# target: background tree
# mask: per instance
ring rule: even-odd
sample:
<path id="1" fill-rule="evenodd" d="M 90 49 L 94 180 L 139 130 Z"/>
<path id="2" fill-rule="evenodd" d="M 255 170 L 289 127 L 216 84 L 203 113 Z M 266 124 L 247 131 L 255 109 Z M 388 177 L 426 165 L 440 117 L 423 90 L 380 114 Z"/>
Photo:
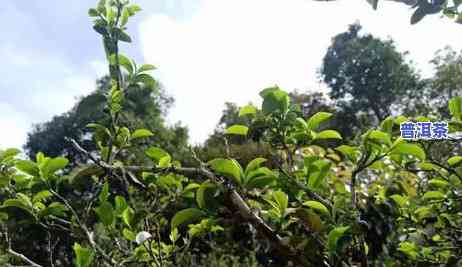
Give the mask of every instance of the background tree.
<path id="1" fill-rule="evenodd" d="M 323 60 L 321 71 L 322 80 L 330 87 L 329 95 L 335 102 L 339 114 L 348 124 L 357 129 L 362 129 L 369 124 L 376 124 L 391 114 L 393 110 L 398 111 L 402 106 L 401 99 L 405 96 L 417 93 L 423 86 L 418 75 L 413 68 L 405 59 L 405 54 L 398 52 L 392 40 L 384 41 L 374 37 L 370 34 L 361 34 L 361 25 L 354 24 L 349 27 L 348 31 L 339 34 L 334 37 Z"/>
<path id="2" fill-rule="evenodd" d="M 108 76 L 96 81 L 97 89 L 88 95 L 81 98 L 69 112 L 53 117 L 51 121 L 35 125 L 33 129 L 29 134 L 24 148 L 30 158 L 34 158 L 39 151 L 51 156 L 65 156 L 74 164 L 86 162 L 68 140 L 70 138 L 79 142 L 87 151 L 93 151 L 97 149 L 92 139 L 91 129 L 86 126 L 93 121 L 108 126 L 110 117 L 105 107 L 107 102 L 106 97 L 110 88 L 110 80 Z M 128 92 L 123 107 L 124 112 L 121 119 L 130 129 L 147 128 L 155 134 L 147 140 L 162 144 L 164 148 L 180 158 L 187 146 L 188 134 L 187 128 L 179 124 L 170 127 L 165 124 L 165 119 L 166 114 L 173 103 L 173 99 L 166 94 L 158 83 L 150 83 L 145 86 L 132 86 Z"/>
<path id="3" fill-rule="evenodd" d="M 449 117 L 445 103 L 448 103 L 451 98 L 462 95 L 462 53 L 456 51 L 449 47 L 446 47 L 445 49 L 437 51 L 434 58 L 431 62 L 434 66 L 435 70 L 435 74 L 431 81 L 431 90 L 429 94 L 429 99 L 432 100 L 428 102 L 433 107 L 435 112 Z"/>

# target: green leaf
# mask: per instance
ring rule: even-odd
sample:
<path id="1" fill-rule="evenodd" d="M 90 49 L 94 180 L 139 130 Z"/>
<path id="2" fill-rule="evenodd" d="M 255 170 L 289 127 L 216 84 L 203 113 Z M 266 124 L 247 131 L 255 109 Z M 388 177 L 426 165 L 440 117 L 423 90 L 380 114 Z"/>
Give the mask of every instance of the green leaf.
<path id="1" fill-rule="evenodd" d="M 132 41 L 131 37 L 125 32 L 119 29 L 120 28 L 115 28 L 114 30 L 117 34 L 118 40 L 129 43 L 133 42 Z"/>
<path id="2" fill-rule="evenodd" d="M 11 207 L 15 207 L 23 210 L 27 212 L 32 215 L 33 215 L 33 213 L 32 206 L 29 205 L 22 200 L 18 199 L 8 199 L 4 201 L 2 206 L 0 207 L 2 208 Z"/>
<path id="3" fill-rule="evenodd" d="M 158 163 L 159 167 L 166 167 L 170 164 L 171 160 L 171 157 L 167 152 L 160 148 L 154 147 L 150 147 L 145 151 L 146 155 L 157 163 Z"/>
<path id="4" fill-rule="evenodd" d="M 349 227 L 348 226 L 344 226 L 342 227 L 337 227 L 331 230 L 328 235 L 328 242 L 327 247 L 328 245 L 328 250 L 332 253 L 338 250 L 338 242 L 340 238 L 342 238 L 349 229 Z"/>
<path id="5" fill-rule="evenodd" d="M 137 129 L 131 136 L 131 138 L 132 140 L 140 138 L 146 138 L 154 135 L 153 134 L 151 131 L 150 131 L 146 129 Z"/>
<path id="6" fill-rule="evenodd" d="M 101 20 L 97 20 L 94 25 L 93 28 L 96 32 L 104 36 L 107 36 L 108 34 L 107 27 L 106 29 L 107 23 L 105 21 Z"/>
<path id="7" fill-rule="evenodd" d="M 91 249 L 89 248 L 82 247 L 79 243 L 74 243 L 73 248 L 76 257 L 75 261 L 76 267 L 90 267 L 92 264 L 94 255 Z"/>
<path id="8" fill-rule="evenodd" d="M 174 243 L 178 240 L 179 236 L 178 232 L 178 228 L 174 228 L 173 230 L 172 228 L 171 234 L 170 232 L 169 238 L 172 243 Z"/>
<path id="9" fill-rule="evenodd" d="M 242 170 L 238 162 L 233 159 L 226 159 L 218 158 L 208 162 L 208 163 L 214 171 L 229 176 L 234 179 L 236 183 L 241 184 L 241 174 Z"/>
<path id="10" fill-rule="evenodd" d="M 99 166 L 95 164 L 90 164 L 88 165 L 82 165 L 75 168 L 68 175 L 64 176 L 72 183 L 82 178 L 90 177 L 94 175 L 96 176 L 100 176 L 104 174 L 104 170 Z"/>
<path id="11" fill-rule="evenodd" d="M 254 159 L 248 163 L 245 170 L 245 174 L 248 175 L 249 172 L 254 170 L 260 167 L 261 164 L 267 161 L 267 159 L 263 158 L 256 158 Z"/>
<path id="12" fill-rule="evenodd" d="M 288 197 L 284 192 L 280 191 L 276 191 L 274 192 L 273 193 L 273 198 L 276 202 L 278 204 L 279 210 L 283 216 L 288 206 Z"/>
<path id="13" fill-rule="evenodd" d="M 402 252 L 412 259 L 416 259 L 418 255 L 418 247 L 414 243 L 406 241 L 399 243 L 399 247 L 398 250 Z"/>
<path id="14" fill-rule="evenodd" d="M 110 5 L 106 3 L 106 18 L 110 25 L 113 25 L 115 21 L 116 12 L 115 12 L 114 8 Z"/>
<path id="15" fill-rule="evenodd" d="M 198 209 L 194 208 L 189 208 L 180 211 L 175 214 L 171 221 L 171 228 L 173 229 L 178 227 L 183 224 L 188 223 L 190 223 L 198 220 L 204 216 L 206 216 L 204 212 Z"/>
<path id="16" fill-rule="evenodd" d="M 91 123 L 86 125 L 87 129 L 88 128 L 94 129 L 94 132 L 96 141 L 99 141 L 104 142 L 104 140 L 107 140 L 111 135 L 111 134 L 108 128 L 107 128 L 102 125 L 94 123 Z"/>
<path id="17" fill-rule="evenodd" d="M 449 182 L 446 181 L 442 179 L 434 178 L 436 179 L 431 179 L 429 182 L 429 184 L 437 187 L 445 187 L 449 185 Z"/>
<path id="18" fill-rule="evenodd" d="M 39 177 L 39 169 L 36 163 L 29 160 L 18 160 L 15 165 L 17 169 L 25 173 L 35 177 Z"/>
<path id="19" fill-rule="evenodd" d="M 135 211 L 131 208 L 129 207 L 125 209 L 122 214 L 122 219 L 125 224 L 131 228 L 131 226 L 133 219 L 135 215 Z"/>
<path id="20" fill-rule="evenodd" d="M 127 7 L 129 11 L 130 15 L 131 16 L 135 15 L 138 12 L 142 10 L 138 5 L 132 5 Z"/>
<path id="21" fill-rule="evenodd" d="M 461 120 L 462 110 L 462 97 L 460 97 L 456 96 L 458 97 L 454 97 L 449 101 L 448 105 L 450 114 L 457 120 L 459 121 Z"/>
<path id="22" fill-rule="evenodd" d="M 0 150 L 0 161 L 1 161 L 13 158 L 17 155 L 21 153 L 22 152 L 18 149 L 13 148 L 9 148 L 2 152 Z"/>
<path id="23" fill-rule="evenodd" d="M 393 119 L 394 118 L 390 116 L 381 122 L 380 127 L 382 131 L 390 135 L 392 134 L 393 124 L 394 124 Z"/>
<path id="24" fill-rule="evenodd" d="M 245 187 L 248 189 L 259 188 L 263 188 L 267 186 L 272 184 L 276 179 L 276 176 L 274 175 L 261 175 L 263 176 L 258 176 L 250 178 L 247 182 Z"/>
<path id="25" fill-rule="evenodd" d="M 262 110 L 263 114 L 267 115 L 279 111 L 277 112 L 285 113 L 287 112 L 290 104 L 290 99 L 289 95 L 285 92 L 276 87 L 272 87 L 274 88 L 269 88 L 265 89 L 261 92 L 260 93 L 264 99 L 262 105 Z"/>
<path id="26" fill-rule="evenodd" d="M 149 64 L 143 64 L 139 69 L 138 71 L 139 73 L 149 71 L 154 70 L 157 68 L 153 65 Z"/>
<path id="27" fill-rule="evenodd" d="M 123 236 L 128 240 L 133 242 L 134 240 L 135 242 L 136 237 L 135 233 L 126 228 L 124 228 L 122 232 Z"/>
<path id="28" fill-rule="evenodd" d="M 118 89 L 115 88 L 117 87 L 113 87 L 110 92 L 110 106 L 112 114 L 114 114 L 121 111 L 122 107 L 122 101 L 124 97 L 122 90 Z"/>
<path id="29" fill-rule="evenodd" d="M 317 130 L 317 129 L 322 122 L 326 121 L 332 117 L 332 113 L 322 112 L 318 112 L 309 118 L 307 122 L 307 126 L 309 130 Z"/>
<path id="30" fill-rule="evenodd" d="M 428 217 L 432 216 L 432 212 L 433 214 L 431 207 L 427 206 L 426 206 L 418 208 L 414 212 L 416 216 L 417 214 L 418 219 L 421 220 Z"/>
<path id="31" fill-rule="evenodd" d="M 243 135 L 247 135 L 249 128 L 243 125 L 232 125 L 225 130 L 225 134 Z"/>
<path id="32" fill-rule="evenodd" d="M 198 205 L 201 209 L 205 209 L 209 206 L 211 206 L 211 202 L 213 203 L 214 200 L 213 195 L 217 186 L 213 183 L 209 181 L 205 181 L 207 182 L 202 183 L 196 193 L 196 201 Z"/>
<path id="33" fill-rule="evenodd" d="M 314 188 L 318 188 L 323 180 L 327 175 L 328 174 L 332 164 L 331 162 L 324 160 L 318 160 L 313 163 L 313 164 L 317 170 L 311 172 L 308 179 L 308 183 L 310 187 Z"/>
<path id="34" fill-rule="evenodd" d="M 441 193 L 443 192 L 437 191 L 430 191 L 426 192 L 423 196 L 423 198 L 426 200 L 439 199 L 443 199 L 445 198 L 445 194 Z"/>
<path id="35" fill-rule="evenodd" d="M 34 206 L 33 205 L 33 204 L 30 197 L 27 195 L 23 193 L 16 193 L 16 195 L 17 199 L 21 200 L 24 204 L 30 207 Z"/>
<path id="36" fill-rule="evenodd" d="M 412 14 L 410 22 L 412 23 L 410 24 L 415 24 L 422 20 L 427 14 L 427 13 L 424 8 L 418 7 L 420 8 L 417 8 L 413 14 Z"/>
<path id="37" fill-rule="evenodd" d="M 394 121 L 395 124 L 400 125 L 401 123 L 409 121 L 410 120 L 406 117 L 401 115 L 397 117 L 396 117 Z"/>
<path id="38" fill-rule="evenodd" d="M 422 162 L 417 165 L 421 170 L 430 171 L 435 170 L 439 170 L 440 166 L 439 168 L 437 165 L 427 162 Z"/>
<path id="39" fill-rule="evenodd" d="M 357 147 L 350 146 L 346 145 L 342 145 L 334 149 L 340 152 L 345 156 L 349 158 L 350 160 L 355 161 L 357 157 L 358 151 Z"/>
<path id="40" fill-rule="evenodd" d="M 101 222 L 106 226 L 111 226 L 114 222 L 114 211 L 112 206 L 109 202 L 105 201 L 106 202 L 102 202 L 99 207 L 96 208 L 95 211 L 97 214 Z"/>
<path id="41" fill-rule="evenodd" d="M 133 67 L 132 63 L 129 58 L 121 54 L 118 54 L 118 63 L 128 71 L 128 73 L 132 74 L 133 72 Z M 109 62 L 110 60 L 111 65 L 115 66 L 117 64 L 116 55 L 114 54 L 113 53 L 110 57 Z"/>
<path id="42" fill-rule="evenodd" d="M 406 205 L 408 201 L 409 200 L 405 197 L 401 195 L 395 194 L 389 197 L 396 202 L 400 207 L 402 207 L 406 206 Z"/>
<path id="43" fill-rule="evenodd" d="M 105 11 L 104 12 L 101 10 L 105 10 L 106 1 L 107 0 L 99 0 L 97 6 L 97 10 L 102 13 L 105 13 Z"/>
<path id="44" fill-rule="evenodd" d="M 42 173 L 44 177 L 44 178 L 48 178 L 49 176 L 53 174 L 57 171 L 63 169 L 67 166 L 69 162 L 68 159 L 67 159 L 63 157 L 56 157 L 58 158 L 54 158 L 47 161 L 42 168 Z"/>
<path id="45" fill-rule="evenodd" d="M 307 201 L 302 204 L 311 208 L 324 214 L 329 214 L 329 212 L 326 206 L 323 204 L 317 201 Z"/>
<path id="46" fill-rule="evenodd" d="M 33 203 L 40 202 L 49 198 L 53 196 L 53 195 L 50 191 L 46 190 L 44 190 L 34 195 L 32 201 Z"/>
<path id="47" fill-rule="evenodd" d="M 47 215 L 52 215 L 60 217 L 62 217 L 66 216 L 66 213 L 64 213 L 68 210 L 62 203 L 58 202 L 52 202 L 48 207 L 41 211 L 39 215 L 42 217 L 49 216 Z"/>
<path id="48" fill-rule="evenodd" d="M 118 216 L 122 215 L 123 212 L 128 208 L 128 204 L 126 202 L 125 198 L 121 196 L 116 196 L 115 199 L 115 214 Z"/>
<path id="49" fill-rule="evenodd" d="M 369 133 L 368 138 L 371 139 L 375 140 L 380 141 L 383 143 L 390 145 L 391 143 L 391 139 L 389 134 L 388 133 L 376 130 L 374 130 Z"/>
<path id="50" fill-rule="evenodd" d="M 195 183 L 190 183 L 184 188 L 183 193 L 186 193 L 194 190 L 199 188 L 202 185 Z"/>
<path id="51" fill-rule="evenodd" d="M 399 143 L 392 149 L 391 154 L 410 155 L 412 155 L 416 157 L 421 160 L 425 160 L 426 154 L 425 156 L 425 151 L 418 145 L 417 144 L 403 143 Z"/>
<path id="52" fill-rule="evenodd" d="M 6 223 L 7 219 L 8 221 L 9 215 L 7 213 L 1 212 L 0 213 L 0 223 Z"/>
<path id="53" fill-rule="evenodd" d="M 462 156 L 454 156 L 450 158 L 449 157 L 448 161 L 447 161 L 450 166 L 453 166 L 460 165 L 461 162 L 462 164 Z"/>
<path id="54" fill-rule="evenodd" d="M 260 167 L 256 169 L 248 172 L 246 179 L 248 179 L 248 180 L 256 177 L 267 176 L 276 176 L 274 172 L 268 168 L 266 167 Z"/>
<path id="55" fill-rule="evenodd" d="M 152 89 L 156 88 L 156 84 L 157 84 L 154 78 L 150 75 L 145 73 L 140 73 L 142 74 L 138 74 L 135 78 L 134 81 L 137 82 L 144 84 L 145 87 Z"/>
<path id="56" fill-rule="evenodd" d="M 107 201 L 108 197 L 110 193 L 109 192 L 109 185 L 107 181 L 104 184 L 102 189 L 99 195 L 99 200 L 101 203 Z"/>
<path id="57" fill-rule="evenodd" d="M 240 117 L 247 115 L 255 115 L 257 111 L 257 108 L 254 106 L 250 104 L 240 108 L 238 117 L 239 116 Z"/>
<path id="58" fill-rule="evenodd" d="M 336 131 L 334 130 L 326 130 L 316 134 L 314 139 L 316 140 L 323 139 L 342 139 L 341 135 Z"/>
<path id="59" fill-rule="evenodd" d="M 129 16 L 130 16 L 130 13 L 127 7 L 125 7 L 122 9 L 121 20 L 120 24 L 122 27 L 125 26 L 127 24 Z"/>
<path id="60" fill-rule="evenodd" d="M 95 8 L 90 8 L 88 11 L 88 15 L 91 17 L 96 17 L 100 14 L 99 13 Z"/>

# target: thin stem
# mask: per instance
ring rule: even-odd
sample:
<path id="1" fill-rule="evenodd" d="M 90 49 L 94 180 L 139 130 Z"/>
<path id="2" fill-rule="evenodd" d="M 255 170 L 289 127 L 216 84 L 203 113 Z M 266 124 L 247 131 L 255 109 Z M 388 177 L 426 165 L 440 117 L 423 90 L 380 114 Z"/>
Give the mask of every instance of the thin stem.
<path id="1" fill-rule="evenodd" d="M 77 222 L 77 223 L 81 229 L 85 234 L 90 244 L 95 251 L 102 255 L 103 259 L 108 263 L 112 264 L 113 265 L 117 265 L 117 262 L 107 254 L 106 253 L 101 247 L 97 245 L 93 238 L 93 234 L 91 233 L 87 227 L 81 220 L 78 214 L 68 201 L 54 190 L 50 188 L 49 187 L 49 191 L 60 200 L 62 201 L 64 205 L 68 208 L 75 218 Z"/>
<path id="2" fill-rule="evenodd" d="M 19 258 L 33 267 L 45 267 L 35 262 L 27 257 L 23 254 L 19 253 L 12 249 L 11 241 L 10 241 L 8 233 L 8 231 L 7 229 L 4 233 L 6 241 L 8 245 L 8 247 L 7 252 L 12 255 L 18 258 Z"/>

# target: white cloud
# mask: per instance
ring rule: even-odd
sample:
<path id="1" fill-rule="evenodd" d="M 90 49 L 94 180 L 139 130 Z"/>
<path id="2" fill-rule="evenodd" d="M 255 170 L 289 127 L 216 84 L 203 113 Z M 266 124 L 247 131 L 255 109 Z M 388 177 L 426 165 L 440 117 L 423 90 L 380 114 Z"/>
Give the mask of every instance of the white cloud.
<path id="1" fill-rule="evenodd" d="M 93 72 L 97 74 L 95 75 L 98 77 L 103 77 L 103 76 L 108 74 L 108 67 L 107 63 L 98 60 L 94 60 L 90 62 L 90 66 L 91 66 Z"/>
<path id="2" fill-rule="evenodd" d="M 27 132 L 31 129 L 31 125 L 49 120 L 53 116 L 65 112 L 71 108 L 76 101 L 76 97 L 87 94 L 95 88 L 95 79 L 98 77 L 92 67 L 95 63 L 91 64 L 86 68 L 78 69 L 62 59 L 46 53 L 42 53 L 16 48 L 6 42 L 0 46 L 0 58 L 9 63 L 0 66 L 0 72 L 9 74 L 3 76 L 0 80 L 0 88 L 4 88 L 0 100 L 0 126 L 1 130 L 0 141 L 0 147 L 20 147 L 24 144 Z"/>
<path id="3" fill-rule="evenodd" d="M 153 14 L 139 26 L 143 55 L 148 62 L 156 64 L 159 68 L 157 74 L 168 91 L 174 95 L 176 104 L 170 117 L 171 121 L 182 120 L 189 126 L 193 142 L 203 141 L 211 131 L 218 120 L 225 101 L 232 101 L 241 104 L 258 100 L 258 92 L 265 87 L 277 84 L 285 89 L 322 90 L 323 86 L 318 83 L 316 73 L 331 39 L 334 35 L 347 29 L 347 25 L 359 20 L 367 31 L 384 38 L 390 36 L 395 39 L 400 50 L 410 50 L 420 69 L 424 69 L 426 74 L 431 73 L 427 63 L 432 58 L 434 51 L 448 44 L 458 47 L 461 30 L 459 26 L 434 16 L 425 18 L 418 26 L 409 26 L 410 10 L 403 5 L 383 2 L 376 12 L 363 1 L 352 1 L 318 2 L 307 0 L 204 0 L 195 13 L 187 20 L 181 20 L 161 14 Z"/>
<path id="4" fill-rule="evenodd" d="M 6 103 L 0 103 L 0 114 L 4 114 L 0 118 L 0 149 L 10 148 L 11 147 L 20 148 L 23 144 L 26 138 L 29 127 L 25 115 L 17 111 L 17 109 Z"/>

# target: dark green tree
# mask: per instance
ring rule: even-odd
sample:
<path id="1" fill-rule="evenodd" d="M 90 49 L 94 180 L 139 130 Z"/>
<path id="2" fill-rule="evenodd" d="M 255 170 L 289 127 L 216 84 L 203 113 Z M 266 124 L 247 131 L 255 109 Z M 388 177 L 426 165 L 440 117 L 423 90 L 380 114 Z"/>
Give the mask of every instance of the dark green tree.
<path id="1" fill-rule="evenodd" d="M 341 116 L 345 118 L 345 122 L 356 128 L 364 128 L 369 121 L 375 124 L 389 116 L 393 110 L 399 111 L 406 104 L 401 101 L 404 97 L 416 94 L 421 90 L 423 85 L 418 74 L 405 58 L 405 53 L 398 52 L 392 40 L 381 40 L 369 34 L 360 34 L 361 26 L 353 23 L 348 30 L 335 36 L 324 58 L 321 73 L 322 79 L 330 88 L 329 96 L 334 100 Z"/>
<path id="2" fill-rule="evenodd" d="M 434 58 L 431 62 L 434 66 L 435 70 L 435 74 L 430 83 L 429 103 L 433 107 L 435 112 L 447 116 L 449 115 L 445 104 L 453 97 L 462 95 L 462 56 L 461 52 L 458 52 L 447 46 L 445 49 L 437 51 Z"/>
<path id="3" fill-rule="evenodd" d="M 85 158 L 72 146 L 68 139 L 73 139 L 80 143 L 86 149 L 90 151 L 96 151 L 96 146 L 92 140 L 91 129 L 86 126 L 93 121 L 106 125 L 110 123 L 110 117 L 105 107 L 110 81 L 108 76 L 97 81 L 97 89 L 90 94 L 81 98 L 70 111 L 54 117 L 50 121 L 35 125 L 33 129 L 29 134 L 25 146 L 28 156 L 33 159 L 39 151 L 52 156 L 66 156 L 72 162 L 76 164 L 85 162 Z M 159 84 L 155 83 L 148 86 L 132 86 L 125 97 L 123 109 L 124 113 L 120 119 L 131 129 L 142 128 L 148 129 L 154 133 L 148 141 L 160 144 L 179 158 L 184 151 L 180 148 L 186 146 L 188 135 L 187 128 L 179 124 L 170 127 L 166 125 L 164 117 L 174 101 L 161 88 Z"/>

